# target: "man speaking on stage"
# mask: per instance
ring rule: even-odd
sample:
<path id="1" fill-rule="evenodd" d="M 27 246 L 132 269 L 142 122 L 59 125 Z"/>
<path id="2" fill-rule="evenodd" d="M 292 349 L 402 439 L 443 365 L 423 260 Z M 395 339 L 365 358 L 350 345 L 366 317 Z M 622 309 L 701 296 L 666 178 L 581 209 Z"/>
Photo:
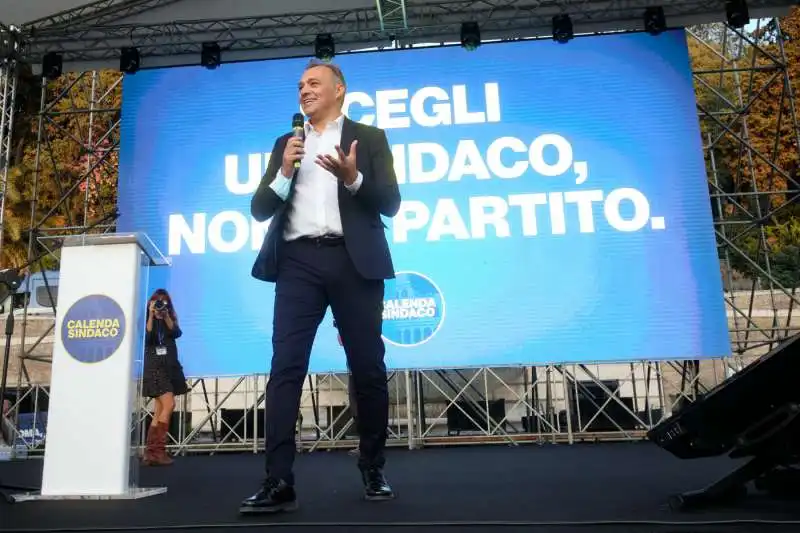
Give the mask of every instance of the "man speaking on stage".
<path id="1" fill-rule="evenodd" d="M 251 214 L 258 222 L 273 218 L 251 273 L 257 279 L 276 283 L 271 368 L 266 391 L 266 478 L 260 490 L 241 504 L 242 513 L 270 513 L 297 509 L 293 472 L 295 448 L 295 424 L 314 339 L 329 304 L 339 329 L 356 391 L 360 441 L 359 466 L 368 500 L 388 500 L 395 495 L 383 475 L 385 442 L 388 423 L 388 392 L 382 326 L 384 280 L 394 278 L 394 269 L 381 216 L 395 217 L 401 201 L 390 148 L 384 131 L 349 120 L 341 114 L 347 85 L 341 70 L 332 64 L 312 62 L 304 71 L 298 85 L 299 99 L 308 123 L 299 114 L 292 122 L 293 132 L 280 137 L 275 143 L 266 172 L 251 202 Z"/>

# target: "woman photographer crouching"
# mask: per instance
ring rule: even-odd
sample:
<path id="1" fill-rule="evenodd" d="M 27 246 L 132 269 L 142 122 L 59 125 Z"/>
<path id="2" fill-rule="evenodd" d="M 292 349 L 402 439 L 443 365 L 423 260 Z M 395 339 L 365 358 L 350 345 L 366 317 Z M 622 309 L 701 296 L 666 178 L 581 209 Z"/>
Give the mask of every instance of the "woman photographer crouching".
<path id="1" fill-rule="evenodd" d="M 175 406 L 175 397 L 185 394 L 189 391 L 183 369 L 178 357 L 177 346 L 175 340 L 182 335 L 171 299 L 167 291 L 163 289 L 157 289 L 148 301 L 145 341 L 145 352 L 142 391 L 143 396 L 154 399 L 155 411 L 147 433 L 147 442 L 142 461 L 143 465 L 162 466 L 173 464 L 173 460 L 166 451 L 167 440 L 171 419 Z"/>

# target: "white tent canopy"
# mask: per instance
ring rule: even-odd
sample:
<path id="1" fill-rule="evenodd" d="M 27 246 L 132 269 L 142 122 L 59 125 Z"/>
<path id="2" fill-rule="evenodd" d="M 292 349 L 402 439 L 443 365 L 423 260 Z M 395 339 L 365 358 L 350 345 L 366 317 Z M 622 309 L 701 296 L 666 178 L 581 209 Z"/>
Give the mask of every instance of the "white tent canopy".
<path id="1" fill-rule="evenodd" d="M 460 40 L 460 25 L 470 20 L 479 23 L 483 39 L 547 36 L 552 33 L 552 16 L 563 13 L 571 16 L 576 34 L 643 29 L 643 10 L 649 6 L 663 5 L 669 27 L 725 21 L 725 0 L 420 0 L 413 2 L 402 0 L 293 0 L 289 2 L 253 0 L 99 0 L 89 3 L 77 0 L 7 0 L 0 3 L 0 22 L 19 32 L 24 57 L 36 66 L 47 52 L 60 53 L 65 69 L 118 68 L 121 47 L 136 47 L 140 52 L 142 68 L 197 63 L 202 42 L 216 42 L 221 46 L 223 61 L 312 55 L 314 38 L 320 33 L 331 33 L 336 43 L 337 52 L 363 48 Z M 781 16 L 794 3 L 790 0 L 747 0 L 751 18 Z"/>

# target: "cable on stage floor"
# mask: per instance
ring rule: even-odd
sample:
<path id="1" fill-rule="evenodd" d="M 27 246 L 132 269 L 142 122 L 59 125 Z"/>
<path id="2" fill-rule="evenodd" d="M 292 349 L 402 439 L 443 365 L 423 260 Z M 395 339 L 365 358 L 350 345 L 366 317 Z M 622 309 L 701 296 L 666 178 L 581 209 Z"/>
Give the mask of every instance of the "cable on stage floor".
<path id="1" fill-rule="evenodd" d="M 88 533 L 113 532 L 165 531 L 195 529 L 209 530 L 218 529 L 238 529 L 280 527 L 287 528 L 310 528 L 315 527 L 338 528 L 402 528 L 461 527 L 465 528 L 486 527 L 591 527 L 647 526 L 652 527 L 708 527 L 756 525 L 761 526 L 800 526 L 800 520 L 743 520 L 694 521 L 654 521 L 650 520 L 634 521 L 619 520 L 615 521 L 446 521 L 396 522 L 254 522 L 245 521 L 229 523 L 105 527 L 79 528 L 74 527 L 62 528 L 41 528 L 3 529 L 3 533 Z"/>

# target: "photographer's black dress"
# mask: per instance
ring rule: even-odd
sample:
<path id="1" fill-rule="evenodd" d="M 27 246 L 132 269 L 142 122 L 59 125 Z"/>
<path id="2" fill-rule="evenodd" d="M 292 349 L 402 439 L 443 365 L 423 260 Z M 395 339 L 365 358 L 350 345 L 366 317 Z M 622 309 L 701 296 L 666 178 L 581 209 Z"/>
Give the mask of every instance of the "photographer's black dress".
<path id="1" fill-rule="evenodd" d="M 154 317 L 152 331 L 146 332 L 142 392 L 143 396 L 153 398 L 159 397 L 168 392 L 172 392 L 176 396 L 186 394 L 189 390 L 181 363 L 178 358 L 176 340 L 183 334 L 176 323 L 174 330 L 170 330 L 164 321 Z M 164 350 L 157 350 L 159 346 L 164 347 L 166 353 L 158 353 Z"/>

